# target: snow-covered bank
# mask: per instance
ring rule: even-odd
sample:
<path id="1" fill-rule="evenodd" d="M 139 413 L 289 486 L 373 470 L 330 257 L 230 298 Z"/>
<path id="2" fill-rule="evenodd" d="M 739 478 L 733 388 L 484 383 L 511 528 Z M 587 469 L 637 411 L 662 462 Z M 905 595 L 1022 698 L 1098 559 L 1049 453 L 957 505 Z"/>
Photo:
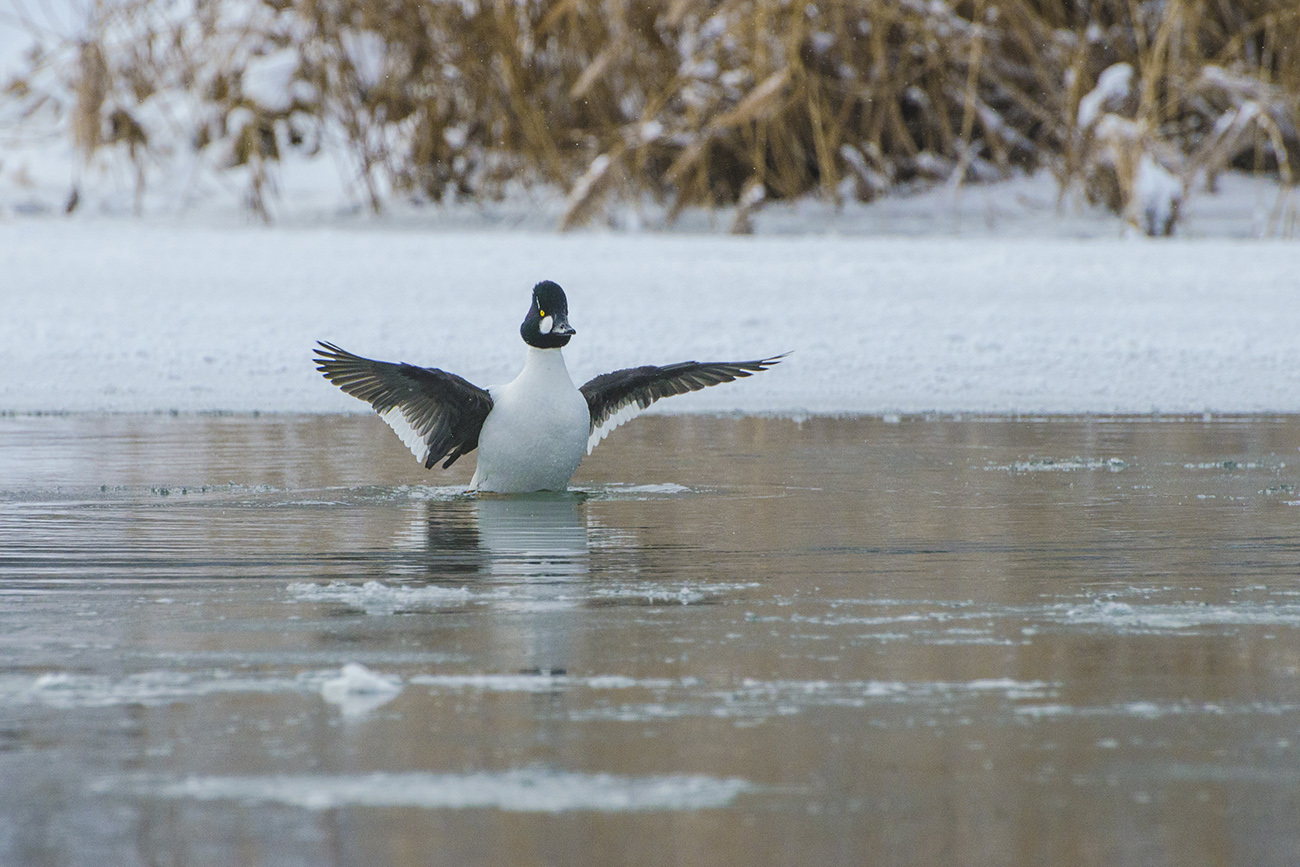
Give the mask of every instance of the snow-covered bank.
<path id="1" fill-rule="evenodd" d="M 523 358 L 517 330 L 533 282 L 548 277 L 567 287 L 577 337 L 566 354 L 576 380 L 621 366 L 695 359 L 751 358 L 791 350 L 795 355 L 771 373 L 662 404 L 674 411 L 868 412 L 1201 412 L 1300 411 L 1300 246 L 1286 242 L 845 238 L 809 237 L 756 238 L 403 230 L 175 227 L 127 221 L 20 220 L 0 223 L 0 411 L 355 411 L 365 407 L 325 384 L 309 362 L 313 340 L 326 338 L 361 354 L 450 369 L 484 386 L 510 379 Z"/>

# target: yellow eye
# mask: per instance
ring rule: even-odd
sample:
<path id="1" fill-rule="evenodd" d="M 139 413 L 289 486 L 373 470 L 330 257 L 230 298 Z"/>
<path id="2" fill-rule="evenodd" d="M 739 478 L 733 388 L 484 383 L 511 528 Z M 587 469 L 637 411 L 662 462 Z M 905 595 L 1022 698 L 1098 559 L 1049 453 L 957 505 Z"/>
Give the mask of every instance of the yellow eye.
<path id="1" fill-rule="evenodd" d="M 539 308 L 539 315 L 540 317 L 544 317 L 546 316 L 545 311 Z"/>

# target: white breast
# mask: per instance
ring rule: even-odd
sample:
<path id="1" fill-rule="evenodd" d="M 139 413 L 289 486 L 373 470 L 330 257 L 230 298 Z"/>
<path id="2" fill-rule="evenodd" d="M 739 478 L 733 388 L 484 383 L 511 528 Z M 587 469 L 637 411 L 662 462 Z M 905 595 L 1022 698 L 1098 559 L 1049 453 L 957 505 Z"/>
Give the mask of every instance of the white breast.
<path id="1" fill-rule="evenodd" d="M 513 493 L 543 490 L 564 490 L 585 454 L 590 425 L 590 414 L 585 399 L 570 378 L 560 350 L 529 348 L 526 363 L 519 376 L 509 384 L 489 389 L 494 405 L 483 425 L 479 438 L 477 465 L 470 487 L 483 491 Z"/>

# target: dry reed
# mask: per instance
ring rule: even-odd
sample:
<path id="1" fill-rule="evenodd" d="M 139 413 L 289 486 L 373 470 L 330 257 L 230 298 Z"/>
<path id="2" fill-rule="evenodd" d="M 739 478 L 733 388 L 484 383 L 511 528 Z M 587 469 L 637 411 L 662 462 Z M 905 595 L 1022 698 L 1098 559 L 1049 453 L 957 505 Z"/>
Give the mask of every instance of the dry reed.
<path id="1" fill-rule="evenodd" d="M 1184 193 L 1229 168 L 1270 173 L 1291 185 L 1300 150 L 1300 10 L 1294 0 L 1163 0 L 1159 2 L 1048 0 L 657 0 L 193 0 L 182 10 L 166 0 L 133 0 L 97 10 L 91 33 L 68 74 L 77 98 L 68 128 L 82 150 L 127 146 L 139 161 L 155 145 L 161 94 L 182 90 L 193 106 L 171 120 L 193 148 L 247 174 L 250 208 L 265 214 L 277 160 L 290 147 L 307 151 L 343 144 L 372 208 L 394 193 L 432 201 L 504 195 L 515 182 L 551 184 L 568 191 L 566 228 L 598 218 L 612 199 L 653 195 L 671 207 L 737 205 L 737 231 L 764 202 L 810 195 L 868 200 L 903 185 L 944 180 L 958 183 L 1004 178 L 1014 169 L 1048 167 L 1066 190 L 1075 189 L 1142 224 L 1142 165 L 1175 179 Z M 249 72 L 273 59 L 286 71 L 271 98 Z M 1123 90 L 1098 91 L 1103 73 L 1121 63 L 1131 70 Z"/>

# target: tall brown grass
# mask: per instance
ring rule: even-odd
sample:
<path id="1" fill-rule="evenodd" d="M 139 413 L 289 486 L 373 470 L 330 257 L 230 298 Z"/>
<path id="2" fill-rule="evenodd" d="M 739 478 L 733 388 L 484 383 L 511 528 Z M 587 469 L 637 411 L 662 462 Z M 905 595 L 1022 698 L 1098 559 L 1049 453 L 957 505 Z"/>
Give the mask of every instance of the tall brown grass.
<path id="1" fill-rule="evenodd" d="M 183 89 L 202 107 L 184 121 L 190 147 L 219 151 L 226 165 L 248 167 L 250 208 L 264 210 L 275 162 L 289 148 L 310 150 L 340 139 L 373 209 L 394 193 L 429 199 L 502 196 L 512 183 L 542 183 L 568 190 L 565 227 L 596 219 L 613 199 L 652 195 L 671 207 L 736 205 L 740 230 L 762 202 L 807 196 L 870 200 L 902 185 L 943 180 L 959 183 L 997 179 L 1019 169 L 1049 168 L 1062 184 L 1135 219 L 1139 165 L 1157 165 L 1188 192 L 1229 168 L 1268 173 L 1294 184 L 1300 149 L 1300 5 L 1293 0 L 813 0 L 194 0 L 191 12 L 177 16 L 163 0 L 131 0 L 130 5 L 102 6 L 68 76 L 78 99 L 69 130 L 81 148 L 129 147 L 143 156 L 154 145 L 144 106 L 169 89 Z M 252 60 L 278 52 L 292 53 L 292 96 L 266 105 L 246 91 L 243 71 Z M 1080 107 L 1105 70 L 1121 62 L 1133 69 L 1129 89 L 1098 102 L 1088 124 L 1080 124 Z"/>

